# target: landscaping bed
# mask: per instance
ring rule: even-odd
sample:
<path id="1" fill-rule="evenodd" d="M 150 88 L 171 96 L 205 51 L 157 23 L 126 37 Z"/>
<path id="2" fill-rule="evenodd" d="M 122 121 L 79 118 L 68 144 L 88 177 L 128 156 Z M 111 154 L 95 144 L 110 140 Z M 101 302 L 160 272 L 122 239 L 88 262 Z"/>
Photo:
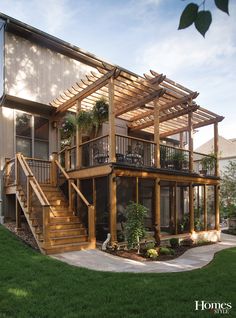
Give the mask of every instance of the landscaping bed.
<path id="1" fill-rule="evenodd" d="M 175 247 L 167 246 L 157 247 L 153 246 L 152 245 L 150 249 L 146 248 L 141 248 L 139 255 L 137 252 L 137 249 L 128 249 L 126 248 L 120 249 L 116 247 L 117 246 L 113 247 L 105 251 L 113 255 L 132 260 L 144 262 L 145 261 L 166 261 L 171 260 L 177 258 L 183 254 L 188 250 L 192 248 L 198 247 L 206 245 L 211 245 L 216 243 L 214 242 L 206 241 L 202 241 L 198 243 L 192 243 L 192 245 L 189 241 L 185 243 L 187 244 L 191 244 L 191 245 L 184 245 L 178 244 L 180 245 Z M 156 257 L 151 257 L 147 253 L 147 251 L 151 249 L 152 249 L 158 252 Z"/>
<path id="2" fill-rule="evenodd" d="M 236 235 L 236 229 L 228 229 L 226 230 L 222 230 L 222 233 L 233 235 Z"/>

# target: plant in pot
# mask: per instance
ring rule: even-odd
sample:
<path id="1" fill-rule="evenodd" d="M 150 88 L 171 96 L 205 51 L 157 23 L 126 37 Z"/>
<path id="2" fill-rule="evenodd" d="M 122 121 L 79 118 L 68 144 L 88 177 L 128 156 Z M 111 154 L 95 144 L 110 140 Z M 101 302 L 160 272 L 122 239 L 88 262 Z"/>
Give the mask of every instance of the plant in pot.
<path id="1" fill-rule="evenodd" d="M 215 166 L 215 162 L 216 158 L 215 154 L 212 153 L 202 158 L 200 162 L 201 164 L 202 169 L 200 171 L 201 174 L 205 175 L 209 172 L 210 173 L 213 169 Z"/>
<path id="2" fill-rule="evenodd" d="M 61 125 L 60 133 L 61 135 L 61 148 L 64 148 L 65 146 L 69 146 L 71 145 L 76 132 L 76 117 L 73 115 L 67 115 L 64 119 Z"/>
<path id="3" fill-rule="evenodd" d="M 182 170 L 183 167 L 185 162 L 187 161 L 186 158 L 186 157 L 185 153 L 181 150 L 175 150 L 172 156 L 172 159 L 175 171 L 176 170 Z"/>

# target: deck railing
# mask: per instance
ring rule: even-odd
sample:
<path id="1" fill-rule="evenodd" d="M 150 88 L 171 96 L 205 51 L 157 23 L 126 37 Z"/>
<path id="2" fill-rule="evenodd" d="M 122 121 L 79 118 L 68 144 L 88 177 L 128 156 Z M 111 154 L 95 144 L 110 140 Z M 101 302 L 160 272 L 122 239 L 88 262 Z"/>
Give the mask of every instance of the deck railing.
<path id="1" fill-rule="evenodd" d="M 81 157 L 81 166 L 84 167 L 89 167 L 101 164 L 107 163 L 109 158 L 108 135 L 104 135 L 106 136 L 99 137 L 89 141 L 85 142 L 80 145 Z"/>
<path id="2" fill-rule="evenodd" d="M 150 167 L 154 166 L 155 146 L 153 142 L 133 137 L 121 135 L 116 134 L 116 161 L 121 163 L 138 166 L 145 166 Z"/>
<path id="3" fill-rule="evenodd" d="M 162 169 L 173 170 L 189 171 L 189 163 L 190 151 L 183 149 L 165 145 L 161 144 L 160 147 L 160 166 Z"/>
<path id="4" fill-rule="evenodd" d="M 198 173 L 199 174 L 211 176 L 214 176 L 216 172 L 216 158 L 214 155 L 204 154 L 196 152 L 193 153 L 194 168 L 194 172 Z"/>
<path id="5" fill-rule="evenodd" d="M 40 184 L 50 184 L 51 182 L 51 161 L 39 159 L 31 158 L 25 158 L 26 161 L 37 180 Z"/>

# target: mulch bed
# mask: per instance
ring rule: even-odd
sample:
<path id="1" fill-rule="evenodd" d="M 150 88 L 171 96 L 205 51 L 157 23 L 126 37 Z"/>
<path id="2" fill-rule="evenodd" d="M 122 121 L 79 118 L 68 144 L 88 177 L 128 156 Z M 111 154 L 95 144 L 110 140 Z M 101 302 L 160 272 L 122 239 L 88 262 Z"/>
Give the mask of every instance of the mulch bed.
<path id="1" fill-rule="evenodd" d="M 39 250 L 38 246 L 34 237 L 27 223 L 23 222 L 22 223 L 22 228 L 20 231 L 16 231 L 16 223 L 14 222 L 10 222 L 2 224 L 7 228 L 7 229 L 13 233 L 19 238 L 26 244 L 31 247 L 37 250 Z"/>
<path id="2" fill-rule="evenodd" d="M 233 235 L 236 235 L 236 229 L 228 229 L 226 230 L 222 230 L 222 233 Z"/>
<path id="3" fill-rule="evenodd" d="M 216 244 L 213 242 L 207 242 L 203 244 L 195 244 L 191 246 L 181 246 L 174 248 L 175 254 L 173 255 L 159 255 L 157 259 L 154 260 L 145 256 L 145 254 L 137 254 L 137 251 L 135 250 L 107 250 L 106 252 L 110 253 L 110 254 L 124 258 L 130 259 L 131 260 L 144 262 L 145 261 L 168 261 L 177 258 L 183 254 L 189 249 L 201 246 Z"/>

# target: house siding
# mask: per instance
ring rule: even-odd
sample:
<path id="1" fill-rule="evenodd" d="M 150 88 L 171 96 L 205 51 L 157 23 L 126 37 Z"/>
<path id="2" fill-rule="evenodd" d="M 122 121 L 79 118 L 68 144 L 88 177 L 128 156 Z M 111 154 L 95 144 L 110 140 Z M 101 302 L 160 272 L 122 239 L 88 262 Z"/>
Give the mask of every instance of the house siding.
<path id="1" fill-rule="evenodd" d="M 10 95 L 45 104 L 47 104 L 55 98 L 66 89 L 72 86 L 77 81 L 82 78 L 91 71 L 95 69 L 85 64 L 49 49 L 12 33 L 6 32 L 5 35 L 5 93 Z"/>

